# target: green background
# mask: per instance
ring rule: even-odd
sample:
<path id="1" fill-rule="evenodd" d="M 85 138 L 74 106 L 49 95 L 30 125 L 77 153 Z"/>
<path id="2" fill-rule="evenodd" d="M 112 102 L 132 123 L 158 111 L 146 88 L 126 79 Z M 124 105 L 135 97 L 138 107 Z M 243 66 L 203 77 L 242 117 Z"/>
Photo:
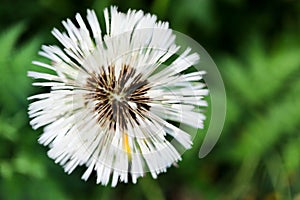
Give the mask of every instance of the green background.
<path id="1" fill-rule="evenodd" d="M 101 0 L 14 0 L 0 0 L 0 199 L 57 199 L 175 199 L 191 200 L 198 199 L 243 199 L 247 200 L 258 199 L 300 199 L 300 78 L 300 2 L 296 0 L 266 0 L 154 0 L 150 1 L 124 0 L 115 1 Z M 158 19 L 169 21 L 172 28 L 188 35 L 200 43 L 210 54 L 216 63 L 222 75 L 227 93 L 227 115 L 224 129 L 218 143 L 210 154 L 204 158 L 198 160 L 198 153 L 205 131 L 201 130 L 195 140 L 193 148 L 184 154 L 178 168 L 174 167 L 169 168 L 167 173 L 159 175 L 158 180 L 153 180 L 149 174 L 139 179 L 137 185 L 120 183 L 116 188 L 105 187 L 95 184 L 95 178 L 91 177 L 86 183 L 79 178 L 86 168 L 80 166 L 70 175 L 65 174 L 62 168 L 46 156 L 47 148 L 38 144 L 37 139 L 43 130 L 33 131 L 28 124 L 27 108 L 28 104 L 27 97 L 42 90 L 31 86 L 32 80 L 26 77 L 27 70 L 34 68 L 30 62 L 38 58 L 37 54 L 42 44 L 59 44 L 50 33 L 54 26 L 62 30 L 61 20 L 68 18 L 74 19 L 76 12 L 86 15 L 86 8 L 95 8 L 99 18 L 103 17 L 102 10 L 109 5 L 117 5 L 120 11 L 126 11 L 130 8 L 139 9 L 158 15 Z"/>

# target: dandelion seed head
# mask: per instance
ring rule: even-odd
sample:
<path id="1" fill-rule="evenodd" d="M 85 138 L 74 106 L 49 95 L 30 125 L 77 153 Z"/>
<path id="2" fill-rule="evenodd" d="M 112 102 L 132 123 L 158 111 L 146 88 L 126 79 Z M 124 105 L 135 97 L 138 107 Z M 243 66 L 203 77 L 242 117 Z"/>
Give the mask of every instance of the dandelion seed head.
<path id="1" fill-rule="evenodd" d="M 118 12 L 117 8 L 113 6 L 109 9 L 104 9 L 105 29 L 101 29 L 94 11 L 88 9 L 85 21 L 80 14 L 75 15 L 77 26 L 69 19 L 62 22 L 65 32 L 54 29 L 51 33 L 58 39 L 62 47 L 51 45 L 43 45 L 39 54 L 49 59 L 51 64 L 35 61 L 35 65 L 52 70 L 53 73 L 33 71 L 27 75 L 37 80 L 33 86 L 50 87 L 50 92 L 35 95 L 29 98 L 32 102 L 29 106 L 30 123 L 34 129 L 44 127 L 38 142 L 49 147 L 48 156 L 63 167 L 66 173 L 71 173 L 76 167 L 84 165 L 88 168 L 81 178 L 87 180 L 93 172 L 96 176 L 96 183 L 115 186 L 120 182 L 127 183 L 130 178 L 134 183 L 147 172 L 154 178 L 182 158 L 177 147 L 166 137 L 169 136 L 179 144 L 182 149 L 190 149 L 192 144 L 192 138 L 190 134 L 176 126 L 171 122 L 179 122 L 195 128 L 203 128 L 203 122 L 206 116 L 198 108 L 208 105 L 204 99 L 208 92 L 201 80 L 204 71 L 181 73 L 199 62 L 199 55 L 191 52 L 190 47 L 179 54 L 180 47 L 175 44 L 175 37 L 167 22 L 158 21 L 155 15 L 145 14 L 141 11 L 130 10 L 126 13 Z"/>

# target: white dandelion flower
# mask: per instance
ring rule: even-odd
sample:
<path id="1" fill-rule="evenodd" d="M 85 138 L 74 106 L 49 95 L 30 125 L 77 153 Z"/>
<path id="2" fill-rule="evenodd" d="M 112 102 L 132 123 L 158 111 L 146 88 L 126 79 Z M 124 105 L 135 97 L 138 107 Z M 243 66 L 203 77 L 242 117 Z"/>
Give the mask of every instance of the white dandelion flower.
<path id="1" fill-rule="evenodd" d="M 29 71 L 28 76 L 42 81 L 33 83 L 34 86 L 50 87 L 50 92 L 28 97 L 33 101 L 29 106 L 30 123 L 34 129 L 44 127 L 43 132 L 38 141 L 44 145 L 49 146 L 48 156 L 64 167 L 65 172 L 70 173 L 78 166 L 86 165 L 87 169 L 81 178 L 87 180 L 94 170 L 97 177 L 97 182 L 105 186 L 110 182 L 113 187 L 119 182 L 128 182 L 129 178 L 134 183 L 149 170 L 153 178 L 181 159 L 178 148 L 170 142 L 169 136 L 182 146 L 179 148 L 190 149 L 193 141 L 190 135 L 171 123 L 170 121 L 182 123 L 197 128 L 202 128 L 205 117 L 200 111 L 199 107 L 208 105 L 203 98 L 208 92 L 201 81 L 204 72 L 181 73 L 196 64 L 199 60 L 199 55 L 191 52 L 190 48 L 186 49 L 183 53 L 174 57 L 179 52 L 179 47 L 175 43 L 175 37 L 167 22 L 158 21 L 155 15 L 145 14 L 141 11 L 129 10 L 126 14 L 117 11 L 117 7 L 111 7 L 110 12 L 105 8 L 104 13 L 106 31 L 104 35 L 94 11 L 88 9 L 85 23 L 83 18 L 77 13 L 75 23 L 68 19 L 62 23 L 67 32 L 61 32 L 55 29 L 51 32 L 59 41 L 63 45 L 63 49 L 56 46 L 42 46 L 42 50 L 39 54 L 51 60 L 51 64 L 34 61 L 35 65 L 52 70 L 52 73 Z"/>

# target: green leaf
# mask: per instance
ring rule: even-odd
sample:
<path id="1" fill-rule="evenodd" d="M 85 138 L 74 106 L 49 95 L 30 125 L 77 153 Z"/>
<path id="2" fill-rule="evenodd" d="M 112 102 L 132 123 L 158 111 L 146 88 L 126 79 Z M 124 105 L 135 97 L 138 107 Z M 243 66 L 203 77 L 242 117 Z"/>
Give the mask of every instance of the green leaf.
<path id="1" fill-rule="evenodd" d="M 17 39 L 21 34 L 23 30 L 23 26 L 19 25 L 16 25 L 6 32 L 0 36 L 0 41 L 5 41 L 2 43 L 0 42 L 0 50 L 5 51 L 2 55 L 0 52 L 1 59 L 0 63 L 1 65 L 0 70 L 0 74 L 2 74 L 0 81 L 0 101 L 4 111 L 8 113 L 9 112 L 15 112 L 27 105 L 27 96 L 29 96 L 31 88 L 31 80 L 27 76 L 27 71 L 33 59 L 37 56 L 37 52 L 40 46 L 40 42 L 38 38 L 33 39 L 28 41 L 21 46 L 14 46 Z"/>
<path id="2" fill-rule="evenodd" d="M 299 138 L 295 139 L 293 139 L 288 141 L 288 142 L 283 149 L 283 153 L 282 155 L 284 163 L 284 166 L 288 174 L 292 174 L 298 171 L 298 169 L 300 165 L 300 155 Z"/>
<path id="3" fill-rule="evenodd" d="M 21 23 L 14 26 L 13 26 L 7 30 L 2 32 L 0 36 L 0 65 L 2 65 L 6 63 L 10 58 L 12 52 L 17 41 L 17 40 L 21 34 L 24 30 L 25 26 L 23 23 Z"/>
<path id="4" fill-rule="evenodd" d="M 1 176 L 7 179 L 13 178 L 12 177 L 13 173 L 13 169 L 11 163 L 4 161 L 0 161 L 0 172 Z"/>
<path id="5" fill-rule="evenodd" d="M 160 187 L 158 184 L 159 183 L 150 177 L 148 176 L 146 177 L 145 177 L 141 180 L 140 181 L 139 185 L 142 190 L 143 190 L 145 197 L 149 200 L 163 200 L 165 199 Z"/>
<path id="6" fill-rule="evenodd" d="M 20 152 L 13 161 L 14 167 L 16 172 L 26 175 L 31 176 L 35 178 L 40 178 L 38 179 L 45 177 L 45 168 L 41 162 L 33 155 L 26 153 Z"/>

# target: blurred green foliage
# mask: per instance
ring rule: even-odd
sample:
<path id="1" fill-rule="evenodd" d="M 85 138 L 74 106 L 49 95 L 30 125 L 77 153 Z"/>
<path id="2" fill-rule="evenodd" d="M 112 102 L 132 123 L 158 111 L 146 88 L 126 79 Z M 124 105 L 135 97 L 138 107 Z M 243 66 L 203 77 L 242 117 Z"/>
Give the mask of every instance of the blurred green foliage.
<path id="1" fill-rule="evenodd" d="M 130 0 L 126 1 L 106 0 L 36 0 L 18 1 L 0 0 L 0 199 L 146 199 L 284 199 L 300 199 L 300 138 L 299 134 L 300 120 L 300 2 L 296 0 L 276 0 L 272 1 L 246 0 L 160 0 L 144 1 Z M 159 19 L 169 21 L 173 29 L 180 31 L 192 37 L 205 47 L 214 59 L 222 74 L 227 91 L 228 111 L 225 126 L 220 139 L 213 151 L 205 158 L 198 160 L 197 156 L 205 131 L 200 131 L 194 142 L 193 149 L 183 154 L 183 161 L 179 163 L 179 168 L 171 167 L 166 174 L 162 174 L 154 181 L 148 173 L 145 178 L 139 179 L 137 184 L 121 184 L 116 188 L 97 186 L 93 178 L 86 182 L 79 179 L 85 168 L 80 168 L 70 175 L 64 174 L 63 169 L 46 156 L 47 149 L 37 144 L 37 139 L 42 130 L 33 131 L 28 124 L 27 107 L 27 97 L 38 92 L 39 88 L 31 88 L 31 80 L 25 76 L 27 72 L 32 67 L 31 61 L 36 59 L 41 44 L 58 43 L 49 33 L 53 27 L 61 28 L 61 20 L 70 17 L 72 20 L 76 12 L 85 13 L 87 8 L 94 8 L 101 18 L 103 8 L 111 5 L 118 5 L 122 12 L 130 8 L 141 9 L 158 15 Z"/>

